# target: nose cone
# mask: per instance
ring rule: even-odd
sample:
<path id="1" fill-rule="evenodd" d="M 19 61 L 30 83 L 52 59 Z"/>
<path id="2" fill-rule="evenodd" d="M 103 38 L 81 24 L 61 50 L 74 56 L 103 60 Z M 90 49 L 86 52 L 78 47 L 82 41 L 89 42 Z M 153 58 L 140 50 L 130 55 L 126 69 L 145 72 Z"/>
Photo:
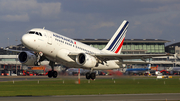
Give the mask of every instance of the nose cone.
<path id="1" fill-rule="evenodd" d="M 29 41 L 29 39 L 28 34 L 26 34 L 22 36 L 21 42 L 26 46 L 28 45 Z"/>

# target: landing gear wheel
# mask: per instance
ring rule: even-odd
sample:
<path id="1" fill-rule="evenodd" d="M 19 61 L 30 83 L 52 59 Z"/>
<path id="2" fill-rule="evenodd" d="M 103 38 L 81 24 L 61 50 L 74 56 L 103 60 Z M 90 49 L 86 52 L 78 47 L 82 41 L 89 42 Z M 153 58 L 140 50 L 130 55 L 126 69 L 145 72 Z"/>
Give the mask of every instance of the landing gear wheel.
<path id="1" fill-rule="evenodd" d="M 48 71 L 48 76 L 50 79 L 53 75 L 53 72 L 52 71 Z"/>
<path id="2" fill-rule="evenodd" d="M 54 71 L 54 67 L 55 63 L 54 61 L 50 61 L 49 64 L 51 66 L 52 70 L 48 72 L 48 77 L 51 78 L 51 77 L 56 78 L 57 77 L 57 73 L 58 72 Z"/>
<path id="3" fill-rule="evenodd" d="M 55 78 L 57 77 L 57 71 L 53 71 L 53 76 L 52 74 L 53 78 Z"/>
<path id="4" fill-rule="evenodd" d="M 91 73 L 90 78 L 91 76 L 92 81 L 93 80 L 96 78 L 96 74 L 95 73 Z"/>
<path id="5" fill-rule="evenodd" d="M 86 73 L 86 79 L 90 79 L 94 80 L 96 78 L 96 74 L 94 73 L 88 73 L 90 72 Z"/>
<path id="6" fill-rule="evenodd" d="M 89 72 L 87 73 L 86 74 L 86 79 L 90 79 L 91 77 L 89 76 L 91 76 Z"/>

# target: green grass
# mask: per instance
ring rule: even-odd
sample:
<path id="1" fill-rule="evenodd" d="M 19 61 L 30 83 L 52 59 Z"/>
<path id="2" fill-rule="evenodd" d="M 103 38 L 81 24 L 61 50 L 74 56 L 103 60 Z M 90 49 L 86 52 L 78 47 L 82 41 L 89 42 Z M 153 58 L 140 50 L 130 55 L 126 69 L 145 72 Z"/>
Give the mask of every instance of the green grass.
<path id="1" fill-rule="evenodd" d="M 13 82 L 0 82 L 0 96 L 34 96 L 55 95 L 81 95 L 102 94 L 129 94 L 150 93 L 180 93 L 180 82 L 179 78 L 165 79 L 145 78 L 120 78 L 115 80 L 109 79 L 98 79 L 94 81 L 90 81 L 88 84 L 88 80 L 81 80 L 81 84 L 77 84 L 76 85 L 75 80 L 71 80 L 67 79 L 67 80 L 54 79 L 40 80 L 38 85 L 38 81 L 15 81 L 13 85 Z M 64 80 L 64 85 L 63 83 Z"/>

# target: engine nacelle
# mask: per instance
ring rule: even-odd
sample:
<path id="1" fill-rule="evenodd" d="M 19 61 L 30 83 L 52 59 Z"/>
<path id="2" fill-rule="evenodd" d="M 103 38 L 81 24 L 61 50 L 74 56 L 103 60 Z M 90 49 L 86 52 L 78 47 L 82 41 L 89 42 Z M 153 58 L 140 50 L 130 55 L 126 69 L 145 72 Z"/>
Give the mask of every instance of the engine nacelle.
<path id="1" fill-rule="evenodd" d="M 27 51 L 23 52 L 21 52 L 18 57 L 19 60 L 22 64 L 30 66 L 34 66 L 35 64 L 36 61 L 37 63 L 37 59 L 36 55 Z"/>
<path id="2" fill-rule="evenodd" d="M 95 57 L 92 56 L 84 53 L 81 53 L 77 55 L 76 58 L 76 63 L 84 67 L 89 68 L 95 67 L 97 63 L 97 59 L 96 61 Z"/>
<path id="3" fill-rule="evenodd" d="M 126 64 L 122 64 L 121 63 L 120 68 L 125 68 L 126 66 Z"/>

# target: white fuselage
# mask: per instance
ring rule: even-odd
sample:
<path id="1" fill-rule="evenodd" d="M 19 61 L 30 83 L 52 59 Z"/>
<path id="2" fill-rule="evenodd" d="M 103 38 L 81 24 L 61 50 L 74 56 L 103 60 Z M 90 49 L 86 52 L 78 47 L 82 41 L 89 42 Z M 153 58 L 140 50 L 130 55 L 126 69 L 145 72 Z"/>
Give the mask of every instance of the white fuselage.
<path id="1" fill-rule="evenodd" d="M 84 68 L 89 69 L 91 68 L 84 67 L 76 63 L 76 61 L 69 57 L 68 54 L 71 53 L 85 53 L 94 54 L 99 53 L 97 54 L 104 53 L 104 52 L 100 50 L 90 46 L 77 41 L 61 35 L 50 31 L 49 30 L 41 29 L 36 28 L 36 29 L 29 30 L 40 33 L 41 33 L 41 35 L 35 34 L 30 34 L 28 33 L 22 36 L 22 43 L 28 48 L 33 51 L 38 52 L 42 52 L 48 59 L 52 61 L 57 62 L 68 67 L 77 68 Z M 116 69 L 120 67 L 115 63 L 119 61 L 117 60 L 106 61 L 108 63 L 100 64 L 97 66 L 91 67 L 94 69 Z M 108 54 L 107 52 L 106 54 Z"/>

